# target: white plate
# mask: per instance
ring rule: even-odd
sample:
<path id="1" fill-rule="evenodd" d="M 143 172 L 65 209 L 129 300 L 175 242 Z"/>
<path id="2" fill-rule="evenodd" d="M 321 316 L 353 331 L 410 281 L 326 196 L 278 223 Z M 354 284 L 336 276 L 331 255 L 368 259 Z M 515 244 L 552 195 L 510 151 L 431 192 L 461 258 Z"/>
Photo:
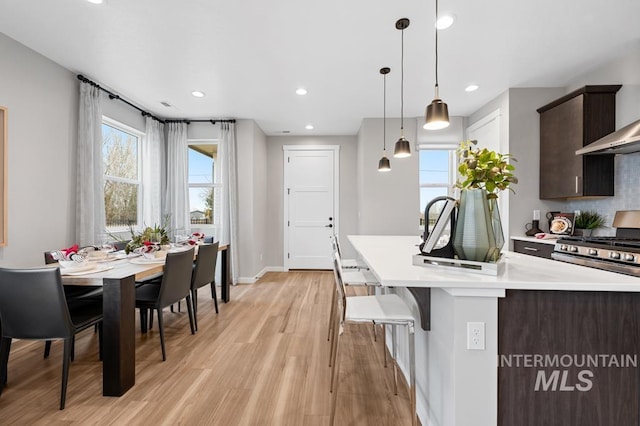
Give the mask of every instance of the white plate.
<path id="1" fill-rule="evenodd" d="M 90 266 L 92 267 L 89 269 L 79 271 L 77 270 L 73 271 L 69 271 L 68 268 L 61 268 L 61 274 L 65 276 L 73 276 L 91 274 L 104 271 L 109 270 L 113 268 L 112 266 L 102 265 L 94 265 L 96 264 Z"/>
<path id="2" fill-rule="evenodd" d="M 87 262 L 82 262 L 84 263 L 76 263 L 77 266 L 66 266 L 60 265 L 61 272 L 62 274 L 80 272 L 95 268 L 96 266 L 95 264 Z"/>
<path id="3" fill-rule="evenodd" d="M 135 264 L 164 264 L 165 262 L 165 258 L 156 258 L 152 259 L 142 258 L 135 258 L 130 260 L 130 263 Z"/>

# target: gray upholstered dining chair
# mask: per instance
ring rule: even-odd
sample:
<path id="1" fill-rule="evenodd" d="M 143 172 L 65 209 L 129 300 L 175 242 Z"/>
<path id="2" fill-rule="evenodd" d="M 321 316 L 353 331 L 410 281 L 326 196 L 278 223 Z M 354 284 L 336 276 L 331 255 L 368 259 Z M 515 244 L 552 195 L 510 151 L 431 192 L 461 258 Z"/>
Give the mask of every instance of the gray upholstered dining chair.
<path id="1" fill-rule="evenodd" d="M 195 333 L 193 314 L 190 294 L 193 266 L 194 248 L 188 250 L 167 254 L 163 275 L 160 285 L 154 284 L 144 284 L 136 288 L 136 308 L 140 309 L 141 328 L 143 333 L 147 332 L 148 311 L 157 311 L 163 362 L 166 358 L 163 318 L 163 309 L 186 298 L 191 334 Z"/>
<path id="2" fill-rule="evenodd" d="M 0 394 L 7 381 L 8 362 L 12 339 L 39 340 L 51 341 L 57 339 L 64 340 L 62 383 L 60 403 L 60 410 L 64 409 L 65 405 L 69 366 L 72 355 L 73 339 L 76 333 L 102 322 L 102 303 L 88 300 L 68 305 L 63 288 L 60 272 L 58 268 L 16 269 L 0 268 L 0 320 L 1 324 L 0 359 Z M 99 335 L 101 343 L 101 331 Z"/>
<path id="3" fill-rule="evenodd" d="M 198 300 L 197 297 L 198 289 L 207 285 L 211 285 L 212 299 L 213 297 L 216 314 L 218 314 L 218 306 L 215 288 L 215 276 L 219 241 L 212 244 L 203 244 L 198 247 L 198 254 L 193 269 L 191 284 L 191 291 L 193 306 L 195 329 L 198 330 L 197 319 Z"/>

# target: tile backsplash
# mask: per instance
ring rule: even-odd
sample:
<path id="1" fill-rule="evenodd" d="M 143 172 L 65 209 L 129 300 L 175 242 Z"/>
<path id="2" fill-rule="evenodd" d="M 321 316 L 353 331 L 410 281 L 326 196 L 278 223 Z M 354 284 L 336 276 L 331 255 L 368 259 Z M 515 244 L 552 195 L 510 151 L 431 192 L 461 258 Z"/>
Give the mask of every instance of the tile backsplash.
<path id="1" fill-rule="evenodd" d="M 606 217 L 606 228 L 598 229 L 593 235 L 611 235 L 615 234 L 615 228 L 611 227 L 616 210 L 640 210 L 640 153 L 633 154 L 621 155 L 616 156 L 615 161 L 615 197 L 610 197 L 568 200 L 565 205 L 564 211 L 568 212 L 572 212 L 576 210 L 594 210 L 602 214 Z"/>

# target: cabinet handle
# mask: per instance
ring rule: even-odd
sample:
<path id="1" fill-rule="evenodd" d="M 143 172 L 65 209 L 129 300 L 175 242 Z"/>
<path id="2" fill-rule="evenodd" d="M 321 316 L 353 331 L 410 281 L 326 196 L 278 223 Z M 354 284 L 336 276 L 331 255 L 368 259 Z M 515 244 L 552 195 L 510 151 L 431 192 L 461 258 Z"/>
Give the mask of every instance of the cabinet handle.
<path id="1" fill-rule="evenodd" d="M 535 252 L 538 252 L 539 250 L 535 248 L 531 247 L 526 247 L 526 246 L 522 248 L 525 250 L 531 251 Z"/>
<path id="2" fill-rule="evenodd" d="M 575 193 L 578 194 L 579 192 L 579 177 L 577 176 L 575 176 Z"/>

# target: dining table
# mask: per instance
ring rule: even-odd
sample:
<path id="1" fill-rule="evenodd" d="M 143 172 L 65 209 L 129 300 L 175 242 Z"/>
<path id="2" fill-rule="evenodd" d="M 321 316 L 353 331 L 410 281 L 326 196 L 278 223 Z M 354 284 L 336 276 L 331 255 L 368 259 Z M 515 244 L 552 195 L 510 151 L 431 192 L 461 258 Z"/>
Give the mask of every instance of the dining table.
<path id="1" fill-rule="evenodd" d="M 103 293 L 103 396 L 123 396 L 135 383 L 135 283 L 162 274 L 164 267 L 164 261 L 137 257 L 131 257 L 113 256 L 91 262 L 96 265 L 89 270 L 74 272 L 61 271 L 63 284 L 77 286 L 102 286 Z M 221 298 L 225 303 L 230 301 L 230 263 L 228 245 L 220 245 L 221 259 Z"/>

